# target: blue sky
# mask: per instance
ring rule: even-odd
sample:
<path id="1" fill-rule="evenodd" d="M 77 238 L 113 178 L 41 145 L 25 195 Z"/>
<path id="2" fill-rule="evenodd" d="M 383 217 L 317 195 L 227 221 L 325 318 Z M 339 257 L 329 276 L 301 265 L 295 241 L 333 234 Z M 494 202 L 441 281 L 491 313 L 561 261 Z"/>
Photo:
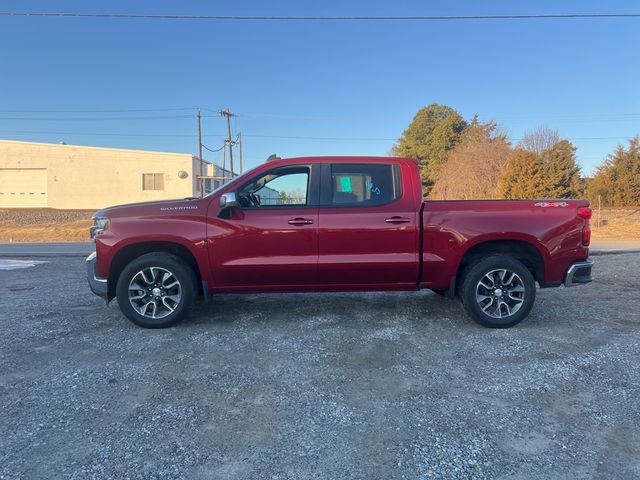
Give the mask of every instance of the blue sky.
<path id="1" fill-rule="evenodd" d="M 273 152 L 281 156 L 347 154 L 385 155 L 419 108 L 433 102 L 448 104 L 468 118 L 477 113 L 483 120 L 494 119 L 513 139 L 538 126 L 555 127 L 578 147 L 578 159 L 587 174 L 624 139 L 640 133 L 640 64 L 636 59 L 640 36 L 640 19 L 570 19 L 431 22 L 228 22 L 171 20 L 0 17 L 0 138 L 196 153 L 195 107 L 202 107 L 204 116 L 226 107 L 238 113 L 233 130 L 243 132 L 246 167 L 257 165 Z M 0 11 L 35 11 L 163 13 L 217 15 L 457 15 L 528 13 L 639 13 L 637 2 L 551 1 L 468 1 L 446 2 L 406 1 L 241 1 L 228 2 L 104 1 L 1 1 Z M 205 144 L 219 148 L 226 130 L 221 117 L 204 117 Z M 220 154 L 207 153 L 206 159 L 220 161 Z M 109 113 L 103 110 L 140 110 Z"/>

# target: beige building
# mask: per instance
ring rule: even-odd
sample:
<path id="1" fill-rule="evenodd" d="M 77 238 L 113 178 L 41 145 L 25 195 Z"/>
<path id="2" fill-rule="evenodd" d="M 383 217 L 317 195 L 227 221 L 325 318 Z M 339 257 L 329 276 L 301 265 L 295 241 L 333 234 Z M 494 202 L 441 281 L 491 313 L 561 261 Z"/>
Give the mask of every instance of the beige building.
<path id="1" fill-rule="evenodd" d="M 198 196 L 199 160 L 190 154 L 186 154 L 42 143 L 0 140 L 0 208 L 98 209 L 106 206 L 135 202 Z M 205 163 L 203 176 L 216 177 L 226 177 L 221 168 Z M 218 186 L 220 180 L 208 179 L 204 181 L 206 192 Z"/>

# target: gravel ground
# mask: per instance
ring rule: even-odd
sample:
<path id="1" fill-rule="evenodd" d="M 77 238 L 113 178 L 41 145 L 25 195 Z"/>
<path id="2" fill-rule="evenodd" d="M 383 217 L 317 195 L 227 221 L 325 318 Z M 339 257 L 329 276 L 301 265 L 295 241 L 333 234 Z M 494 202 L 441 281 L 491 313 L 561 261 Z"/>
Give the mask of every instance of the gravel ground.
<path id="1" fill-rule="evenodd" d="M 466 317 L 457 303 L 426 292 L 400 293 L 219 296 L 210 305 L 197 305 L 192 318 L 174 329 L 156 331 L 140 329 L 125 321 L 113 303 L 109 308 L 88 292 L 82 260 L 58 257 L 31 268 L 0 272 L 0 319 L 2 326 L 0 365 L 0 479 L 29 478 L 82 479 L 129 478 L 252 479 L 529 478 L 639 478 L 640 469 L 640 254 L 597 256 L 594 284 L 582 288 L 542 290 L 530 317 L 513 330 L 483 330 Z"/>

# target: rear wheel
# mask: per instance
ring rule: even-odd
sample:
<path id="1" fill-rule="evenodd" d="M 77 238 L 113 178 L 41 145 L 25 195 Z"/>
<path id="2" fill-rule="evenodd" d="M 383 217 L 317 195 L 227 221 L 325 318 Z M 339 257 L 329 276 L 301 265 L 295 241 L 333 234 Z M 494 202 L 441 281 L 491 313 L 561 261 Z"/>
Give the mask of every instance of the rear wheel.
<path id="1" fill-rule="evenodd" d="M 479 261 L 469 266 L 463 274 L 460 296 L 465 309 L 474 321 L 486 327 L 495 328 L 507 328 L 515 325 L 524 319 L 529 313 L 534 303 L 536 292 L 535 281 L 530 271 L 519 261 L 510 256 L 502 255 L 495 255 Z"/>
<path id="2" fill-rule="evenodd" d="M 150 253 L 137 258 L 127 265 L 119 276 L 116 288 L 117 301 L 123 314 L 136 325 L 147 328 L 164 328 L 174 325 L 190 313 L 196 294 L 196 279 L 193 270 L 177 257 L 166 253 Z"/>

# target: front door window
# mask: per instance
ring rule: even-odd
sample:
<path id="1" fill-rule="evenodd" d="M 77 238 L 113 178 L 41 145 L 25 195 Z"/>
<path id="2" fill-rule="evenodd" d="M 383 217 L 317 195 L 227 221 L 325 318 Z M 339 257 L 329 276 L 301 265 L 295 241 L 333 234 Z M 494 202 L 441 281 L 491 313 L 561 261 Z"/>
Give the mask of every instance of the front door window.
<path id="1" fill-rule="evenodd" d="M 238 190 L 238 200 L 243 208 L 304 207 L 308 205 L 309 167 L 295 167 L 277 169 L 249 182 Z"/>

